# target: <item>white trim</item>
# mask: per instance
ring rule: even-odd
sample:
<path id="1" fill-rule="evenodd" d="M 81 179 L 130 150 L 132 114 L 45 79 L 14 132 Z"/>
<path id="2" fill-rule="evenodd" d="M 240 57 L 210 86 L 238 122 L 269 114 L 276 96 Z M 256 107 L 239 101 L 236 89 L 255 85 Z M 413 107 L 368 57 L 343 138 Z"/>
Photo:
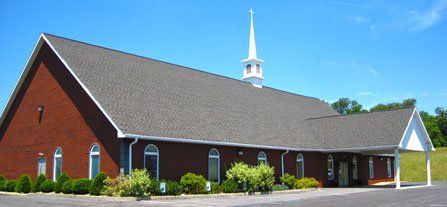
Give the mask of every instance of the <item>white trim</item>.
<path id="1" fill-rule="evenodd" d="M 374 173 L 375 175 L 374 170 L 374 160 L 372 156 L 370 156 L 368 162 L 369 178 L 369 179 L 373 179 L 375 177 Z"/>
<path id="2" fill-rule="evenodd" d="M 153 155 L 157 156 L 157 161 L 156 165 L 157 169 L 156 168 L 157 174 L 156 179 L 159 180 L 159 150 L 157 146 L 153 144 L 149 144 L 145 147 L 144 152 L 144 166 L 143 166 L 147 171 L 146 166 L 146 155 L 150 155 L 154 156 Z M 154 147 L 156 150 L 156 152 L 146 152 L 146 151 L 148 147 Z"/>
<path id="3" fill-rule="evenodd" d="M 208 180 L 210 180 L 210 161 L 209 163 L 210 158 L 216 159 L 217 157 L 218 161 L 218 167 L 217 165 L 218 169 L 217 171 L 218 175 L 218 181 L 216 182 L 220 183 L 220 152 L 215 148 L 211 148 L 208 154 Z M 215 155 L 211 155 L 209 154 L 213 151 L 216 151 L 218 155 L 217 156 Z"/>
<path id="4" fill-rule="evenodd" d="M 59 145 L 55 150 L 53 154 L 53 181 L 56 181 L 57 180 L 56 175 L 56 158 L 61 158 L 61 174 L 62 172 L 62 149 Z M 56 154 L 56 153 L 59 149 L 61 153 L 60 154 Z"/>
<path id="5" fill-rule="evenodd" d="M 419 114 L 418 110 L 415 107 L 412 114 L 412 115 L 408 121 L 404 132 L 398 146 L 399 146 L 399 149 L 405 149 L 403 146 L 403 142 L 405 138 L 406 133 L 407 134 L 411 124 L 411 122 L 415 116 L 419 127 L 422 129 L 422 133 L 426 142 L 422 144 L 429 145 L 427 148 L 428 149 L 430 147 L 429 151 L 430 150 L 435 151 L 435 149 L 428 133 L 426 129 L 422 119 Z"/>
<path id="6" fill-rule="evenodd" d="M 304 163 L 305 163 L 303 154 L 302 153 L 298 153 L 300 154 L 297 154 L 296 161 L 295 165 L 297 165 L 298 162 L 302 162 L 302 168 L 301 166 L 302 170 L 301 168 L 302 172 L 302 178 L 306 177 L 305 176 L 305 172 L 304 169 L 305 171 Z M 298 178 L 299 180 L 298 173 L 298 167 L 296 170 L 296 178 Z M 301 158 L 300 159 L 298 158 L 301 154 Z"/>
<path id="7" fill-rule="evenodd" d="M 128 148 L 129 153 L 128 151 L 129 154 L 128 159 L 129 159 L 128 163 L 129 161 L 128 166 L 129 170 L 128 174 L 130 175 L 132 172 L 132 164 L 133 158 L 132 160 L 133 153 L 132 146 L 138 142 L 139 140 L 139 138 L 135 138 L 135 140 L 129 144 L 129 150 Z"/>
<path id="8" fill-rule="evenodd" d="M 100 171 L 100 146 L 97 144 L 95 143 L 91 145 L 89 153 L 89 179 L 93 179 L 92 176 L 92 156 L 97 155 L 98 155 L 98 174 Z M 98 152 L 92 152 L 92 150 L 94 146 L 97 146 L 98 148 Z"/>
<path id="9" fill-rule="evenodd" d="M 261 151 L 258 153 L 257 159 L 258 163 L 259 166 L 260 162 L 260 161 L 264 161 L 264 163 L 268 164 L 268 160 L 267 155 L 265 152 Z M 259 156 L 262 154 L 265 156 L 263 158 Z"/>
<path id="10" fill-rule="evenodd" d="M 330 153 L 327 158 L 327 165 L 328 165 L 330 161 L 331 165 L 331 168 L 328 167 L 328 174 L 327 172 L 328 176 L 328 180 L 334 180 L 335 175 L 334 170 L 335 169 L 334 164 L 334 159 L 332 155 Z M 330 175 L 329 173 L 329 168 L 331 171 Z"/>

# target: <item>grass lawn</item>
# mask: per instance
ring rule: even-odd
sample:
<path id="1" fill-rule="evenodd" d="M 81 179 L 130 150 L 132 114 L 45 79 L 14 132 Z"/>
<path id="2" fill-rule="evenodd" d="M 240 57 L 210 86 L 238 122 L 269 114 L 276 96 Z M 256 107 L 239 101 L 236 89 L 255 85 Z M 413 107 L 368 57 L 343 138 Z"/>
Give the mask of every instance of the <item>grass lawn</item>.
<path id="1" fill-rule="evenodd" d="M 424 152 L 413 152 L 409 153 L 401 153 L 401 181 L 413 181 L 415 182 L 420 181 L 426 181 L 427 178 L 426 173 L 426 169 L 425 156 Z M 436 148 L 436 151 L 430 153 L 431 163 L 432 181 L 447 181 L 447 148 Z"/>

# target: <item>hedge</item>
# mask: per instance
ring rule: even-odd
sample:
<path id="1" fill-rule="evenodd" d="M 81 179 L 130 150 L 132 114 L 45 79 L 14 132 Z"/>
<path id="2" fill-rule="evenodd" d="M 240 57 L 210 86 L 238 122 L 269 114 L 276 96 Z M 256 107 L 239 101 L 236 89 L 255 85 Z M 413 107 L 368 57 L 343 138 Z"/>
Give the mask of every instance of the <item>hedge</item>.
<path id="1" fill-rule="evenodd" d="M 51 180 L 47 180 L 43 182 L 41 186 L 41 191 L 46 193 L 53 192 L 54 190 L 55 182 Z"/>
<path id="2" fill-rule="evenodd" d="M 62 187 L 61 192 L 65 194 L 72 194 L 73 192 L 73 188 L 74 180 L 69 180 L 65 182 L 64 183 Z"/>
<path id="3" fill-rule="evenodd" d="M 104 180 L 108 179 L 107 178 L 107 176 L 104 172 L 100 172 L 100 173 L 96 175 L 96 176 L 93 180 L 93 181 L 89 190 L 90 195 L 100 195 L 101 191 L 104 187 Z"/>
<path id="4" fill-rule="evenodd" d="M 48 179 L 47 178 L 44 174 L 40 174 L 37 178 L 35 183 L 33 187 L 33 192 L 40 192 L 41 190 L 41 186 L 43 183 L 44 182 Z"/>
<path id="5" fill-rule="evenodd" d="M 56 193 L 60 193 L 62 191 L 62 187 L 65 182 L 69 180 L 70 180 L 70 178 L 67 173 L 62 173 L 57 180 L 54 186 L 54 190 Z"/>
<path id="6" fill-rule="evenodd" d="M 19 180 L 15 188 L 15 191 L 19 193 L 30 193 L 32 189 L 32 183 L 31 178 L 27 175 L 22 175 Z"/>
<path id="7" fill-rule="evenodd" d="M 74 181 L 72 188 L 72 192 L 75 194 L 88 194 L 91 186 L 92 181 L 89 179 L 82 178 L 84 179 L 79 179 Z"/>
<path id="8" fill-rule="evenodd" d="M 180 183 L 183 189 L 184 193 L 189 194 L 198 194 L 205 193 L 206 191 L 206 179 L 201 175 L 197 175 L 193 173 L 187 173 L 181 177 Z"/>
<path id="9" fill-rule="evenodd" d="M 15 180 L 8 180 L 10 181 L 6 181 L 5 186 L 5 191 L 10 192 L 15 192 L 15 189 L 17 185 L 17 181 Z"/>

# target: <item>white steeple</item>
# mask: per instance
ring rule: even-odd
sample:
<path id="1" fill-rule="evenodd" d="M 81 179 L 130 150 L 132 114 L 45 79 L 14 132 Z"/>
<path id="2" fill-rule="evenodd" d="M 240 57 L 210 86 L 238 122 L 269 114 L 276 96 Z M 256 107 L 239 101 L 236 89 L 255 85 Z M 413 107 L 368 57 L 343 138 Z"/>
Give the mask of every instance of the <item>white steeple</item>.
<path id="1" fill-rule="evenodd" d="M 250 29 L 249 51 L 248 58 L 243 60 L 242 61 L 242 62 L 244 66 L 244 70 L 242 79 L 245 81 L 250 82 L 253 86 L 257 87 L 262 88 L 262 81 L 264 78 L 262 74 L 262 65 L 264 61 L 260 59 L 257 58 L 256 46 L 255 39 L 253 15 L 254 13 L 252 9 L 249 10 L 251 20 Z"/>

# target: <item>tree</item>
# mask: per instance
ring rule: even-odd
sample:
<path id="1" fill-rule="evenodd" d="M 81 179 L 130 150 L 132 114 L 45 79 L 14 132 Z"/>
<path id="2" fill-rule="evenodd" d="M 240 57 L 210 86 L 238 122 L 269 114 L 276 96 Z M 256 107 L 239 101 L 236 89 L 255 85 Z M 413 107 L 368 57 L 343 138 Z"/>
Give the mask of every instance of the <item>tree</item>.
<path id="1" fill-rule="evenodd" d="M 354 100 L 351 101 L 349 98 L 340 98 L 339 100 L 331 104 L 330 106 L 335 110 L 341 114 L 350 114 L 368 111 L 362 108 L 364 107 L 356 101 Z"/>
<path id="2" fill-rule="evenodd" d="M 434 146 L 436 147 L 440 147 L 447 146 L 447 141 L 443 135 L 440 129 L 439 129 L 437 121 L 438 121 L 438 117 L 431 115 L 428 112 L 422 111 L 421 110 L 420 115 L 428 132 Z"/>
<path id="3" fill-rule="evenodd" d="M 370 109 L 371 112 L 387 110 L 394 109 L 399 109 L 403 108 L 416 107 L 416 103 L 417 103 L 416 99 L 413 98 L 409 98 L 402 101 L 401 103 L 395 102 L 390 103 L 386 104 L 379 104 L 375 106 Z"/>

